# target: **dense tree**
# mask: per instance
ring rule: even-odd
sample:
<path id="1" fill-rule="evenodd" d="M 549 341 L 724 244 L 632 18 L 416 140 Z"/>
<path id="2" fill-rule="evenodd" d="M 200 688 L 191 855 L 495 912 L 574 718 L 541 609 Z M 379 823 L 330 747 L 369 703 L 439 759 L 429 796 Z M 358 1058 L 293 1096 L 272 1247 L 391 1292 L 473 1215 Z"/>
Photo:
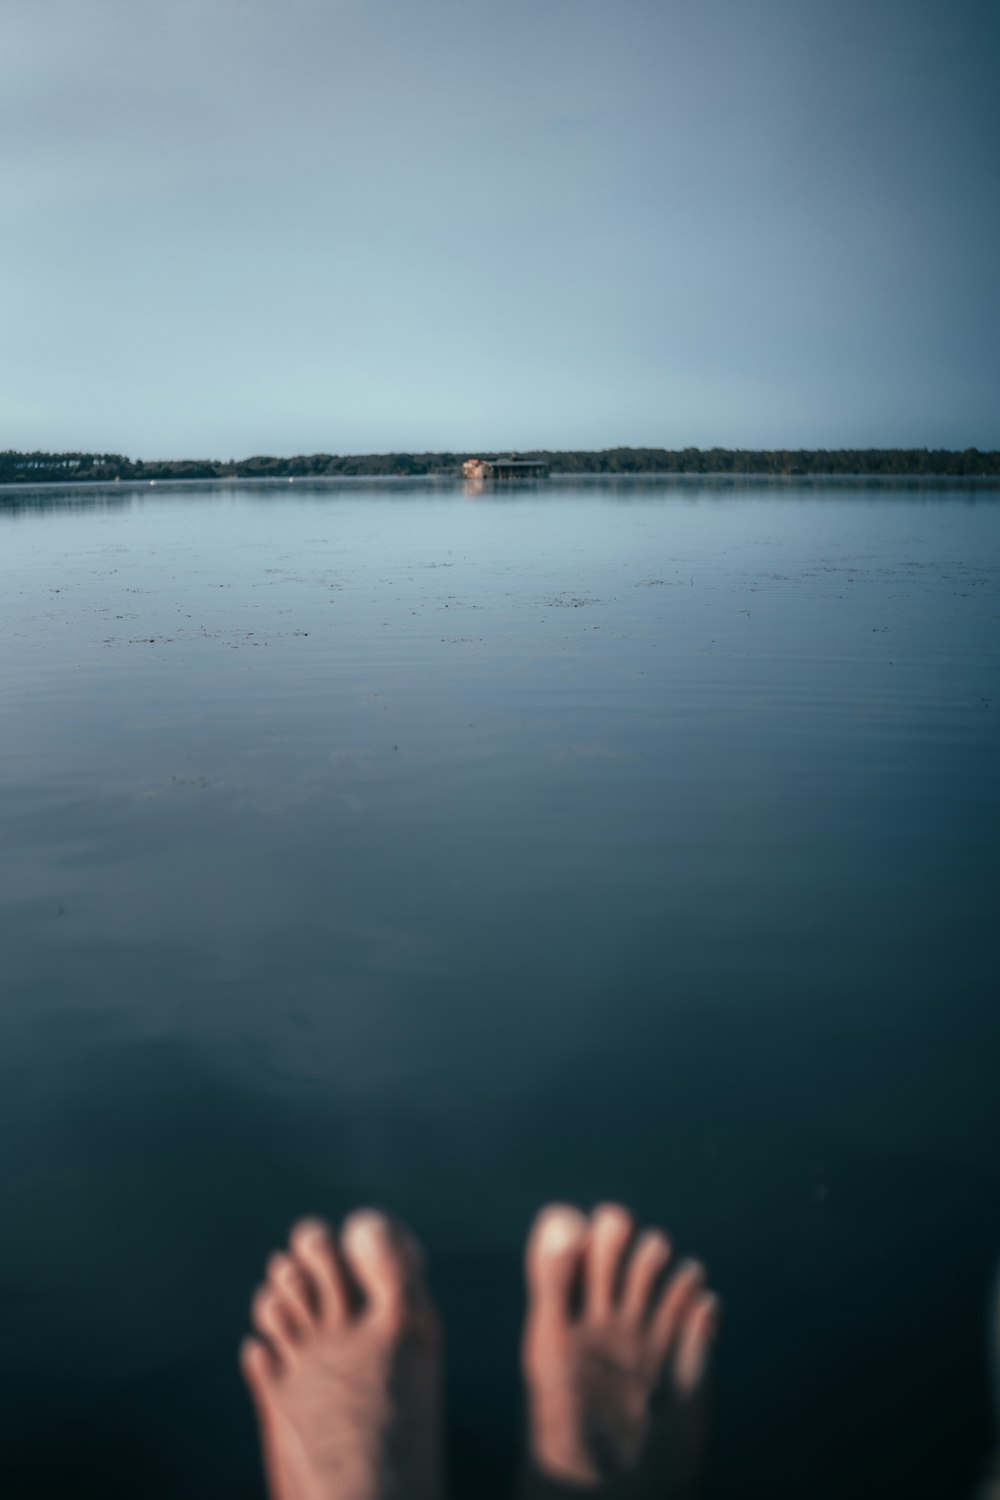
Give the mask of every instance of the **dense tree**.
<path id="1" fill-rule="evenodd" d="M 626 448 L 593 451 L 531 451 L 518 457 L 545 462 L 553 473 L 612 475 L 669 474 L 770 476 L 1000 477 L 1000 451 L 920 449 L 759 450 Z M 468 455 L 449 452 L 351 455 L 312 454 L 287 458 L 264 455 L 223 462 L 211 459 L 133 460 L 117 454 L 21 452 L 0 452 L 0 484 L 18 483 L 235 478 L 270 479 L 371 476 L 402 477 L 454 474 Z"/>

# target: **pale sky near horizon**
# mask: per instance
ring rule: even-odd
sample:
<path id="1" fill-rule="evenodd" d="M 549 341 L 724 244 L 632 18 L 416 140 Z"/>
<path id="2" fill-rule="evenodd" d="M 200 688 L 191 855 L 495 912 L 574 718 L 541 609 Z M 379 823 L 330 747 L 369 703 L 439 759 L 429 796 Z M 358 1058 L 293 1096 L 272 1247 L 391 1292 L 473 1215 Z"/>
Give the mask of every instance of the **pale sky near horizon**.
<path id="1" fill-rule="evenodd" d="M 0 448 L 90 449 L 150 457 L 648 445 L 1000 447 L 1000 7 L 992 0 L 0 0 Z"/>

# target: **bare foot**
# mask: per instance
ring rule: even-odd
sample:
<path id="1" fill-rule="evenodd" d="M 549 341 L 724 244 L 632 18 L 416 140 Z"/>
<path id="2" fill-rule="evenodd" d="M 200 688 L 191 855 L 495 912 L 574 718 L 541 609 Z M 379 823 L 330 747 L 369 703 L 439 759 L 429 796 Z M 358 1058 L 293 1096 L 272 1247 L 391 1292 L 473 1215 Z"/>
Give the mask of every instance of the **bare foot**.
<path id="1" fill-rule="evenodd" d="M 535 1469 L 550 1480 L 595 1490 L 639 1474 L 654 1456 L 657 1488 L 665 1494 L 687 1493 L 701 1467 L 701 1401 L 718 1313 L 718 1299 L 705 1289 L 705 1271 L 697 1262 L 686 1261 L 664 1282 L 672 1251 L 667 1236 L 655 1228 L 637 1236 L 632 1216 L 617 1204 L 598 1207 L 590 1218 L 569 1206 L 549 1205 L 537 1218 L 527 1246 L 529 1309 L 523 1344 L 523 1362 L 528 1389 L 531 1454 Z M 663 1453 L 665 1434 L 670 1436 L 670 1455 Z M 665 1459 L 672 1467 L 669 1476 L 661 1471 Z"/>
<path id="2" fill-rule="evenodd" d="M 289 1252 L 271 1257 L 266 1281 L 254 1298 L 251 1317 L 261 1338 L 247 1338 L 241 1350 L 241 1365 L 256 1406 L 271 1500 L 440 1500 L 442 1491 L 440 1372 L 440 1328 L 424 1282 L 421 1252 L 410 1234 L 380 1214 L 364 1210 L 349 1217 L 338 1240 L 321 1221 L 303 1220 L 291 1233 Z"/>

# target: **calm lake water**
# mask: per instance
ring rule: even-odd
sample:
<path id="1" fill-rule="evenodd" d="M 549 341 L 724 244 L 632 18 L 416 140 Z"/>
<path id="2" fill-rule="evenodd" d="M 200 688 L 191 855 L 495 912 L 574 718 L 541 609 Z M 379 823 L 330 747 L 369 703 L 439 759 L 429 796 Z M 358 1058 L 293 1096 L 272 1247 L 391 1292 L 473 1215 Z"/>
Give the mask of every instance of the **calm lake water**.
<path id="1" fill-rule="evenodd" d="M 552 485 L 476 495 L 445 483 L 145 488 L 0 494 L 0 943 L 4 987 L 0 1063 L 3 1494 L 10 1500 L 57 1495 L 203 1500 L 259 1494 L 252 1427 L 234 1367 L 251 1287 L 293 1216 L 376 1201 L 408 1218 L 425 1239 L 450 1334 L 456 1454 L 484 1495 L 509 1458 L 516 1424 L 520 1246 L 530 1217 L 545 1198 L 621 1198 L 706 1259 L 727 1308 L 719 1384 L 716 1493 L 765 1497 L 961 1496 L 973 1482 L 987 1436 L 981 1312 L 1000 1233 L 997 857 L 1000 844 L 1000 495 L 989 490 L 660 482 Z"/>

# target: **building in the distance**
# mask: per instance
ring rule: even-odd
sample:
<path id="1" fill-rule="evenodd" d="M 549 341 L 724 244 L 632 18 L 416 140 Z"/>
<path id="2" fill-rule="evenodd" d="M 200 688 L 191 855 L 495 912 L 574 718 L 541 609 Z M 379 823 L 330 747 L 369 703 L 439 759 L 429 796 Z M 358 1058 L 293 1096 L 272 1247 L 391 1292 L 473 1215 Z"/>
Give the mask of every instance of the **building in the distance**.
<path id="1" fill-rule="evenodd" d="M 493 480 L 513 480 L 547 478 L 549 473 L 548 465 L 544 461 L 522 460 L 513 458 L 499 459 L 470 458 L 463 463 L 463 474 L 466 479 L 474 481 Z"/>

